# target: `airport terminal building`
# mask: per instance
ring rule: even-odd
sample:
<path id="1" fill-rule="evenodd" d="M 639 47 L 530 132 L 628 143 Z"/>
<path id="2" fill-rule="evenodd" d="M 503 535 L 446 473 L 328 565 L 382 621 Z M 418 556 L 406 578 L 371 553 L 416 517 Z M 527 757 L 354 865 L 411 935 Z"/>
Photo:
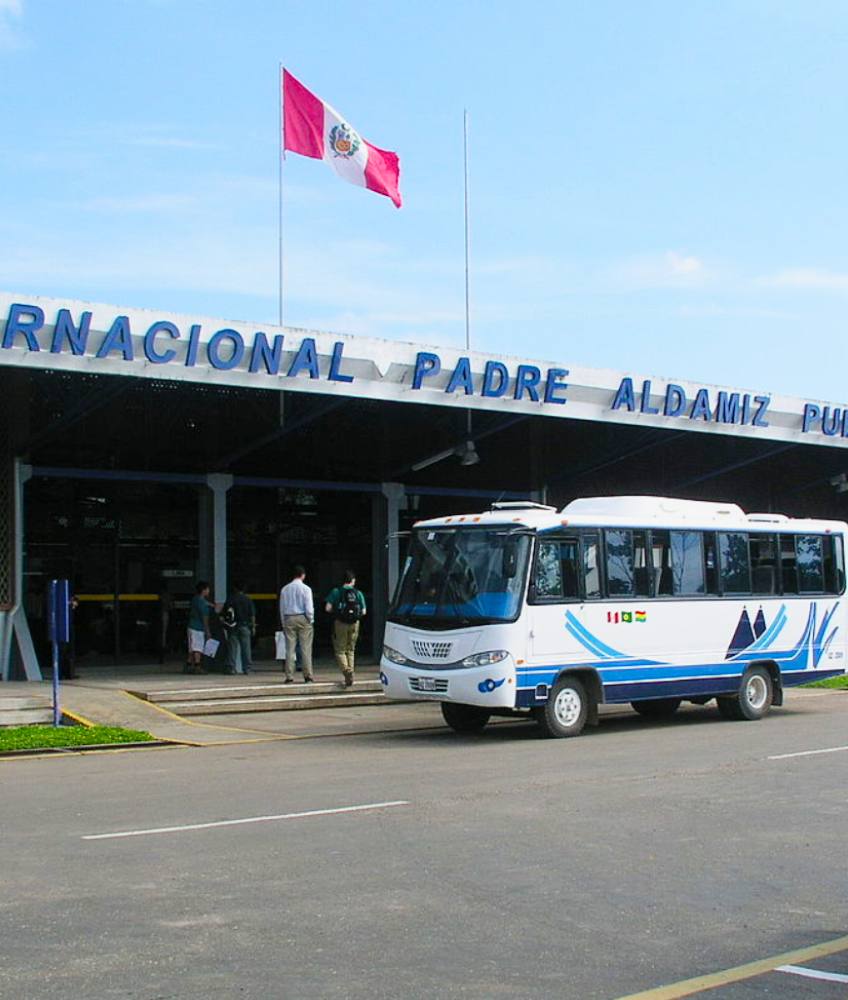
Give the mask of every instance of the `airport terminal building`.
<path id="1" fill-rule="evenodd" d="M 68 577 L 77 598 L 76 643 L 79 663 L 150 663 L 163 657 L 181 665 L 188 599 L 198 576 L 212 580 L 215 600 L 224 600 L 229 580 L 240 578 L 258 602 L 260 641 L 270 643 L 276 624 L 276 595 L 294 563 L 302 563 L 319 600 L 351 565 L 371 604 L 363 651 L 379 646 L 388 599 L 398 575 L 404 530 L 423 517 L 485 509 L 493 500 L 529 497 L 561 506 L 577 496 L 610 494 L 654 494 L 738 502 L 744 509 L 844 519 L 848 510 L 848 406 L 772 394 L 767 387 L 716 386 L 637 373 L 575 367 L 553 342 L 546 362 L 445 348 L 0 292 L 0 679 L 39 679 L 47 666 L 44 588 L 53 577 Z M 317 639 L 328 645 L 329 625 L 318 617 Z"/>

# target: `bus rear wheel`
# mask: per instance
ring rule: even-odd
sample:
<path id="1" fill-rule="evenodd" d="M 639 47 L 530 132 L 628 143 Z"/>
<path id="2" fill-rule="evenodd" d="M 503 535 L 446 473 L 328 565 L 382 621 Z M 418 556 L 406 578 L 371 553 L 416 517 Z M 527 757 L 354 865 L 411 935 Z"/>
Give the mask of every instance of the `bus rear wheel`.
<path id="1" fill-rule="evenodd" d="M 644 717 L 652 719 L 663 719 L 672 717 L 680 706 L 682 699 L 676 698 L 666 698 L 664 699 L 654 699 L 637 701 L 631 702 L 632 708 L 639 714 Z"/>
<path id="2" fill-rule="evenodd" d="M 484 709 L 474 706 L 445 702 L 441 702 L 441 709 L 444 720 L 448 726 L 458 733 L 476 733 L 481 732 L 488 722 L 491 714 Z"/>
<path id="3" fill-rule="evenodd" d="M 579 735 L 586 722 L 589 706 L 586 690 L 582 682 L 574 676 L 565 676 L 555 684 L 544 706 L 534 710 L 537 722 L 545 738 L 567 738 Z"/>
<path id="4" fill-rule="evenodd" d="M 765 667 L 753 667 L 748 669 L 742 677 L 738 691 L 733 695 L 716 698 L 720 714 L 729 719 L 755 721 L 761 719 L 767 714 L 773 702 L 774 690 L 772 676 Z"/>

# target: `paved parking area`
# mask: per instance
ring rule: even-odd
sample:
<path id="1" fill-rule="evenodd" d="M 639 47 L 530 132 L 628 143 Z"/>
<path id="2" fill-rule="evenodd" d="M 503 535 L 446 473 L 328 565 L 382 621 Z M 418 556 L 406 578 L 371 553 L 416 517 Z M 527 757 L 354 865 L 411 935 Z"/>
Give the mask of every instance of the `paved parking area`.
<path id="1" fill-rule="evenodd" d="M 539 741 L 532 726 L 499 725 L 477 738 L 461 738 L 442 728 L 191 749 L 0 763 L 4 867 L 0 911 L 0 995 L 148 1000 L 211 998 L 561 998 L 609 1000 L 641 994 L 656 1000 L 680 996 L 789 998 L 847 996 L 844 984 L 761 967 L 745 979 L 698 985 L 697 979 L 837 940 L 848 933 L 848 898 L 844 861 L 848 790 L 848 733 L 848 694 L 800 693 L 760 724 L 720 722 L 714 709 L 692 709 L 670 723 L 650 723 L 633 715 L 605 719 L 598 730 L 573 741 Z M 834 974 L 848 973 L 844 949 L 792 964 Z"/>

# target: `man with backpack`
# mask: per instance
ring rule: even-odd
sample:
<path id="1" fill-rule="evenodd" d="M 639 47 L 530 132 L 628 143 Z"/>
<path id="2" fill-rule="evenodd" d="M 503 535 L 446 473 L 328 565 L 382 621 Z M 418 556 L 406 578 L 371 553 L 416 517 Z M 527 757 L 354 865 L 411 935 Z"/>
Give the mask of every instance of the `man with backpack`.
<path id="1" fill-rule="evenodd" d="M 366 614 L 366 604 L 364 596 L 355 586 L 355 575 L 352 570 L 346 570 L 343 585 L 332 590 L 326 599 L 325 608 L 326 612 L 333 615 L 333 644 L 336 661 L 344 676 L 344 687 L 351 687 L 354 682 L 354 664 L 355 648 L 359 633 L 360 621 Z"/>
<path id="2" fill-rule="evenodd" d="M 228 645 L 228 674 L 248 674 L 252 666 L 252 640 L 255 635 L 256 625 L 256 611 L 252 600 L 245 592 L 241 582 L 233 582 L 230 596 L 222 609 L 221 620 L 226 632 Z"/>

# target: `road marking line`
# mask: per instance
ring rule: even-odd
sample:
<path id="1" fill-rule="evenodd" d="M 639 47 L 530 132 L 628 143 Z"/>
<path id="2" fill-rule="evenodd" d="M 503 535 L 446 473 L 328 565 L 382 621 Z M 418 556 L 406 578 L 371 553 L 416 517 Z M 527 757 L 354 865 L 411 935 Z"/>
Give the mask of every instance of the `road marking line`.
<path id="1" fill-rule="evenodd" d="M 732 968 L 632 994 L 619 998 L 619 1000 L 676 1000 L 701 992 L 747 979 L 773 971 L 780 966 L 818 959 L 848 949 L 848 935 L 805 948 L 759 960 Z"/>
<path id="2" fill-rule="evenodd" d="M 359 805 L 281 814 L 258 816 L 236 819 L 194 824 L 89 835 L 81 836 L 82 840 L 91 841 L 183 832 L 292 819 L 368 811 L 410 805 L 408 800 L 397 800 Z"/>
<path id="3" fill-rule="evenodd" d="M 775 971 L 793 974 L 813 979 L 835 982 L 848 983 L 848 975 L 821 971 L 793 965 L 785 965 L 777 968 Z"/>
<path id="4" fill-rule="evenodd" d="M 848 745 L 836 747 L 796 752 L 769 756 L 767 760 L 780 760 L 798 757 L 810 756 L 844 751 L 848 751 Z"/>

